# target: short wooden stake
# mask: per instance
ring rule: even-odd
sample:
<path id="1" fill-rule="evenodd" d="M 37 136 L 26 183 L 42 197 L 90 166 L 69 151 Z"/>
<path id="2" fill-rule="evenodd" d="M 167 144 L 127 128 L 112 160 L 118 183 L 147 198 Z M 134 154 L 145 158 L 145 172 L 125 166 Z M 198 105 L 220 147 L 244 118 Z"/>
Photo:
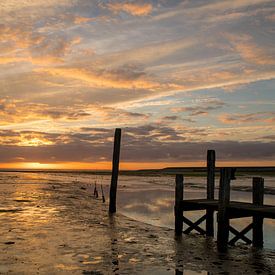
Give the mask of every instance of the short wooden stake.
<path id="1" fill-rule="evenodd" d="M 252 242 L 254 247 L 262 248 L 263 246 L 263 218 L 258 216 L 253 216 L 253 240 Z M 264 179 L 260 177 L 253 177 L 253 204 L 258 206 L 262 206 L 264 202 Z"/>
<path id="2" fill-rule="evenodd" d="M 217 214 L 218 220 L 217 245 L 220 252 L 225 252 L 227 249 L 228 240 L 229 236 L 229 219 L 227 211 L 227 206 L 229 205 L 230 199 L 230 184 L 231 168 L 221 168 L 220 175 L 219 197 L 218 216 Z"/>
<path id="3" fill-rule="evenodd" d="M 120 148 L 121 138 L 121 129 L 116 128 L 118 129 L 115 130 L 114 141 L 113 157 L 112 168 L 112 174 L 110 190 L 109 197 L 109 212 L 111 213 L 115 213 L 116 211 L 116 198 L 117 188 L 117 184 L 119 169 Z"/>
<path id="4" fill-rule="evenodd" d="M 176 183 L 175 190 L 175 205 L 174 209 L 175 221 L 175 235 L 178 236 L 182 235 L 183 225 L 183 213 L 182 208 L 183 194 L 183 190 L 184 186 L 183 184 L 184 180 L 183 175 L 177 174 L 175 180 L 175 185 Z"/>
<path id="5" fill-rule="evenodd" d="M 215 150 L 208 150 L 207 153 L 207 199 L 210 200 L 214 200 L 215 180 Z M 213 220 L 214 211 L 210 209 L 206 209 L 206 235 L 209 236 L 214 236 L 214 218 Z"/>

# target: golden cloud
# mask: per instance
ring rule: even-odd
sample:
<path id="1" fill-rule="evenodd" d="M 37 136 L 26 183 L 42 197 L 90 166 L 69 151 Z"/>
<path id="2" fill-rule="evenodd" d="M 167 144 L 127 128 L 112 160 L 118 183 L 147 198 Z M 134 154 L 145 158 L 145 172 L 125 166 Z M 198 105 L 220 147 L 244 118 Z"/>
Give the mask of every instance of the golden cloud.
<path id="1" fill-rule="evenodd" d="M 219 116 L 219 120 L 224 123 L 227 124 L 254 124 L 258 122 L 259 123 L 265 123 L 270 124 L 272 125 L 275 121 L 275 112 L 258 112 L 258 113 L 238 114 L 223 114 Z"/>
<path id="2" fill-rule="evenodd" d="M 253 42 L 253 38 L 249 35 L 226 35 L 229 39 L 234 48 L 245 61 L 258 65 L 274 65 L 275 63 L 273 56 L 273 55 L 268 49 L 260 47 Z"/>
<path id="3" fill-rule="evenodd" d="M 145 16 L 150 14 L 153 8 L 151 4 L 149 3 L 143 3 L 127 2 L 121 3 L 118 2 L 114 3 L 109 3 L 107 6 L 109 9 L 116 13 L 122 11 L 130 14 L 134 16 Z"/>
<path id="4" fill-rule="evenodd" d="M 64 68 L 58 67 L 60 68 L 42 68 L 34 70 L 40 73 L 45 73 L 52 76 L 65 78 L 77 80 L 84 82 L 92 87 L 103 88 L 128 89 L 142 89 L 155 90 L 166 87 L 172 87 L 177 88 L 172 84 L 162 84 L 152 80 L 147 79 L 145 76 L 141 75 L 134 78 L 129 77 L 122 75 L 112 71 L 107 71 L 99 72 L 78 68 Z"/>

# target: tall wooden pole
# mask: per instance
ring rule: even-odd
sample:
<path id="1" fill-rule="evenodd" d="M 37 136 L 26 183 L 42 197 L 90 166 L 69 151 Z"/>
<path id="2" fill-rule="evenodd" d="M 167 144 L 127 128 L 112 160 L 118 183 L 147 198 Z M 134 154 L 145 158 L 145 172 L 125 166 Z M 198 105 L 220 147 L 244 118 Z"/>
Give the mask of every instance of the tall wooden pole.
<path id="1" fill-rule="evenodd" d="M 208 150 L 207 153 L 207 199 L 210 200 L 214 200 L 215 182 L 215 150 Z M 206 209 L 206 235 L 209 236 L 214 236 L 214 218 L 213 220 L 214 211 L 210 209 Z"/>
<path id="2" fill-rule="evenodd" d="M 217 243 L 218 249 L 219 251 L 224 252 L 227 250 L 227 246 L 229 237 L 229 219 L 227 211 L 227 208 L 229 204 L 230 200 L 230 184 L 231 172 L 231 168 L 221 168 L 220 175 L 219 197 L 218 216 L 217 214 L 218 222 Z"/>
<path id="3" fill-rule="evenodd" d="M 258 216 L 253 216 L 253 246 L 255 247 L 262 248 L 263 246 L 263 218 Z M 260 177 L 253 177 L 253 204 L 258 206 L 262 206 L 264 202 L 264 179 Z"/>
<path id="4" fill-rule="evenodd" d="M 182 209 L 183 193 L 183 182 L 184 180 L 183 175 L 177 174 L 175 180 L 175 185 L 176 183 L 175 190 L 175 206 L 174 210 L 175 220 L 175 234 L 176 236 L 180 236 L 182 235 L 183 225 L 183 213 Z"/>
<path id="5" fill-rule="evenodd" d="M 109 199 L 109 212 L 111 213 L 115 213 L 116 211 L 116 198 L 117 188 L 117 184 L 119 169 L 120 148 L 121 140 L 121 129 L 116 128 L 118 129 L 115 130 L 114 141 L 113 157 L 112 168 L 112 175 L 110 188 Z"/>

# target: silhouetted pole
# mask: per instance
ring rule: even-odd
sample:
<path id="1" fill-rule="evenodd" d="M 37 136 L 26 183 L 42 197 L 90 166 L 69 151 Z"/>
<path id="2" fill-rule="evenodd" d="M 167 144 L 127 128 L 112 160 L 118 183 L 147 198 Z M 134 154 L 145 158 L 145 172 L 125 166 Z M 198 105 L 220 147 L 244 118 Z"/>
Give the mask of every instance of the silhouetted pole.
<path id="1" fill-rule="evenodd" d="M 221 168 L 220 175 L 219 197 L 218 216 L 217 214 L 218 223 L 217 242 L 218 250 L 222 252 L 226 251 L 227 249 L 228 240 L 229 236 L 229 219 L 227 211 L 227 208 L 229 204 L 230 200 L 230 184 L 231 172 L 231 168 Z"/>
<path id="2" fill-rule="evenodd" d="M 253 240 L 252 242 L 254 247 L 262 248 L 263 246 L 263 218 L 258 216 L 253 216 Z M 253 204 L 258 206 L 262 206 L 264 202 L 264 179 L 260 177 L 253 177 Z"/>
<path id="3" fill-rule="evenodd" d="M 184 180 L 183 175 L 177 174 L 175 180 L 175 185 L 176 183 L 175 190 L 175 206 L 174 210 L 175 220 L 175 235 L 178 236 L 182 235 L 183 225 L 183 213 L 182 209 L 183 193 L 183 182 Z"/>
<path id="4" fill-rule="evenodd" d="M 215 180 L 215 150 L 208 150 L 207 153 L 207 199 L 210 200 L 214 200 Z M 209 236 L 214 236 L 214 218 L 213 220 L 214 211 L 210 209 L 206 209 L 206 235 Z"/>
<path id="5" fill-rule="evenodd" d="M 115 213 L 116 211 L 116 198 L 117 188 L 117 184 L 119 169 L 120 146 L 121 140 L 121 129 L 116 128 L 118 129 L 115 130 L 114 141 L 113 157 L 112 168 L 112 174 L 110 190 L 109 198 L 109 212 L 111 213 Z"/>

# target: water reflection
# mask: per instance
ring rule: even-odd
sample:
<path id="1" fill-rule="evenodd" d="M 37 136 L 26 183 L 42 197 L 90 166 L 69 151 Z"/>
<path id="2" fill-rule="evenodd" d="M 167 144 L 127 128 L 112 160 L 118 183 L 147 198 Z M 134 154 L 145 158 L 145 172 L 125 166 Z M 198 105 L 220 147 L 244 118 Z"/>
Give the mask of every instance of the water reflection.
<path id="1" fill-rule="evenodd" d="M 131 191 L 122 189 L 118 196 L 118 208 L 120 212 L 134 219 L 157 226 L 166 227 L 173 229 L 174 227 L 174 215 L 173 211 L 174 203 L 174 191 L 172 187 L 168 189 L 166 187 L 163 189 L 159 187 L 151 188 L 148 190 L 132 189 Z M 275 239 L 274 235 L 275 225 L 275 220 L 269 219 L 264 219 L 264 247 L 274 249 L 275 247 Z M 243 192 L 231 191 L 231 196 L 232 200 L 247 202 L 251 202 L 251 193 L 247 192 Z M 186 188 L 184 197 L 189 199 L 196 198 L 205 198 L 205 190 L 195 190 Z M 230 222 L 233 227 L 240 230 L 244 228 L 251 223 L 251 218 L 232 219 Z M 189 212 L 184 212 L 186 217 L 194 221 L 200 218 L 206 212 L 202 211 L 191 211 Z M 275 200 L 274 195 L 265 195 L 265 204 L 274 204 Z M 216 215 L 214 215 L 214 223 L 215 235 L 217 231 Z M 205 222 L 201 223 L 203 229 L 205 226 Z M 251 238 L 251 232 L 249 232 L 247 237 Z"/>
<path id="2" fill-rule="evenodd" d="M 121 255 L 120 256 L 118 245 L 118 238 L 116 222 L 116 218 L 115 214 L 110 214 L 109 217 L 109 235 L 110 239 L 111 255 L 111 261 L 110 265 L 112 268 L 112 272 L 115 274 L 119 274 L 119 259 Z"/>
<path id="3" fill-rule="evenodd" d="M 8 246 L 0 242 L 1 251 L 5 251 L 0 257 L 1 262 L 13 259 L 13 255 L 17 255 L 18 262 L 25 261 L 25 265 L 19 265 L 14 261 L 14 274 L 24 273 L 28 269 L 47 274 L 55 274 L 59 272 L 69 273 L 77 270 L 87 274 L 97 270 L 104 274 L 210 274 L 205 270 L 218 272 L 222 269 L 227 270 L 228 260 L 237 271 L 241 264 L 236 261 L 246 259 L 246 265 L 253 263 L 257 269 L 271 270 L 268 266 L 268 262 L 262 254 L 246 250 L 242 253 L 225 256 L 217 254 L 215 242 L 211 239 L 189 236 L 173 241 L 173 232 L 164 228 L 155 228 L 146 224 L 141 224 L 118 215 L 106 216 L 106 205 L 102 204 L 101 200 L 95 200 L 91 198 L 94 183 L 90 176 L 63 175 L 57 174 L 43 175 L 40 184 L 37 175 L 26 176 L 22 173 L 22 178 L 11 178 L 18 184 L 6 184 L 1 181 L 1 200 L 7 209 L 21 208 L 21 212 L 0 212 L 1 223 L 0 232 L 4 239 L 16 243 Z M 122 184 L 118 193 L 119 205 L 119 211 L 148 223 L 169 226 L 173 227 L 174 219 L 173 215 L 174 195 L 173 185 L 165 185 L 166 179 L 150 179 L 150 187 L 145 177 L 132 182 L 130 177 L 122 178 Z M 187 189 L 185 195 L 189 197 L 202 197 L 205 193 L 200 190 Z M 0 266 L 0 273 L 8 273 L 10 266 Z M 102 184 L 108 189 L 109 177 L 104 177 Z M 40 263 L 39 269 L 34 265 Z"/>

